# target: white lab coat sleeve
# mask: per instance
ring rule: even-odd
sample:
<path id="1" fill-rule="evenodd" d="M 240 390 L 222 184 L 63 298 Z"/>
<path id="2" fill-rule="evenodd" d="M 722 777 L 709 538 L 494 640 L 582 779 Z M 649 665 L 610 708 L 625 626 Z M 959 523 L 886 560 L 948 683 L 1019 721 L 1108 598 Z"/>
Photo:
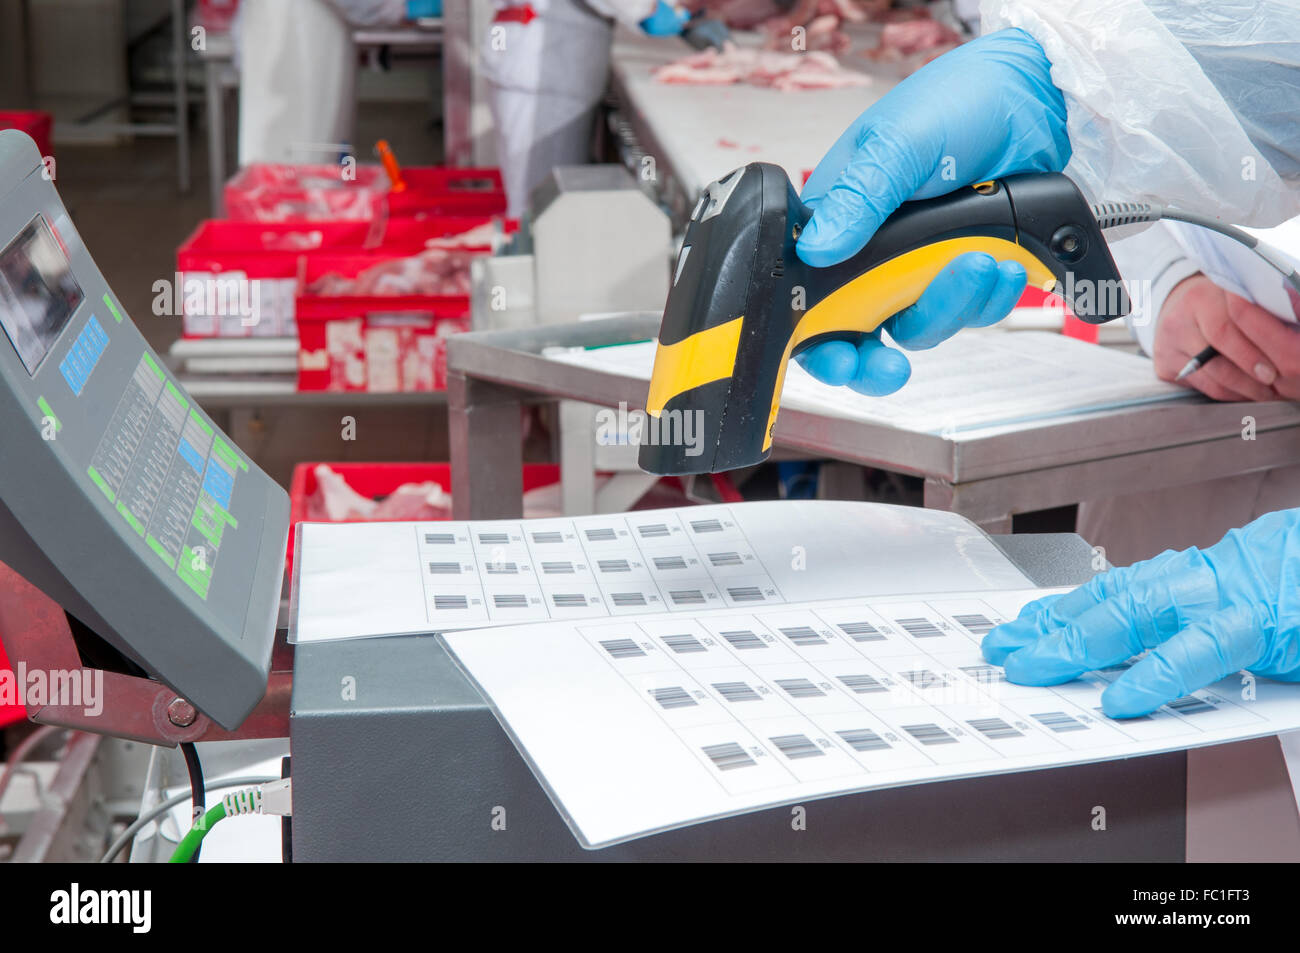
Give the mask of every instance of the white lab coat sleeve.
<path id="1" fill-rule="evenodd" d="M 1092 200 L 1137 201 L 1174 205 L 1242 224 L 1271 226 L 1300 213 L 1300 142 L 1295 117 L 1300 114 L 1300 17 L 1289 0 L 1030 0 L 986 0 L 981 8 L 983 33 L 1016 26 L 1037 39 L 1051 63 L 1052 80 L 1065 96 L 1072 157 L 1065 170 Z"/>
<path id="2" fill-rule="evenodd" d="M 1110 250 L 1129 293 L 1132 311 L 1125 319 L 1130 331 L 1144 353 L 1150 356 L 1154 354 L 1154 341 L 1162 307 L 1169 294 L 1177 284 L 1200 271 L 1200 267 L 1177 239 L 1171 226 L 1177 223 L 1160 222 L 1144 231 L 1121 240 L 1110 242 Z"/>
<path id="3" fill-rule="evenodd" d="M 591 9 L 603 16 L 611 18 L 631 27 L 635 27 L 643 20 L 653 14 L 657 7 L 657 0 L 583 0 Z"/>
<path id="4" fill-rule="evenodd" d="M 397 26 L 406 19 L 406 0 L 323 0 L 338 12 L 341 17 L 353 27 L 364 28 Z"/>

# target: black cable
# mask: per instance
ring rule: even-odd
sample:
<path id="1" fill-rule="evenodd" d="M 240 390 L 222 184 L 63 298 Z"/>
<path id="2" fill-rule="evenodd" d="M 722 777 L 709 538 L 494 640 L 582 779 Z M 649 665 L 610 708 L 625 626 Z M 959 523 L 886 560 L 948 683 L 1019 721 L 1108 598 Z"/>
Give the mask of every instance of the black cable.
<path id="1" fill-rule="evenodd" d="M 191 823 L 204 816 L 206 812 L 206 805 L 205 788 L 201 763 L 195 745 L 191 742 L 181 742 L 180 748 L 185 759 L 191 788 L 193 817 Z M 198 863 L 201 846 L 194 851 L 190 863 Z"/>

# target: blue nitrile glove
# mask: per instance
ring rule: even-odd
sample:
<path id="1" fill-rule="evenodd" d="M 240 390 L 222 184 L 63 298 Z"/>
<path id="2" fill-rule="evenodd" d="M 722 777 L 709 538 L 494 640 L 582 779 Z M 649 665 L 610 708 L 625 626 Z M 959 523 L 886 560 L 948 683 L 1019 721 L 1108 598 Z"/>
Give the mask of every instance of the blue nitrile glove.
<path id="1" fill-rule="evenodd" d="M 996 627 L 987 634 L 981 647 L 988 662 L 1004 665 L 1008 679 L 1019 684 L 1051 685 L 1069 681 L 1084 672 L 1115 665 L 1148 649 L 1153 650 L 1107 687 L 1101 697 L 1104 714 L 1117 718 L 1138 716 L 1243 669 L 1257 676 L 1300 682 L 1300 508 L 1265 515 L 1205 550 L 1168 551 L 1152 559 L 1102 574 L 1072 592 L 1040 599 L 1026 606 L 1016 620 Z"/>
<path id="2" fill-rule="evenodd" d="M 1070 157 L 1064 97 L 1051 81 L 1049 63 L 1039 44 L 1021 30 L 1007 29 L 976 39 L 936 59 L 905 79 L 864 112 L 833 146 L 808 179 L 801 197 L 815 212 L 799 238 L 798 253 L 807 264 L 822 268 L 845 260 L 863 248 L 884 219 L 906 200 L 939 196 L 961 186 L 1021 172 L 1062 170 Z M 956 260 L 912 307 L 888 320 L 883 327 L 904 347 L 930 347 L 964 327 L 993 324 L 1008 313 L 1023 289 L 1026 274 L 1018 264 L 993 262 L 988 256 L 971 254 Z M 904 355 L 883 347 L 878 330 L 857 348 L 843 341 L 822 342 L 800 355 L 805 368 L 828 383 L 847 383 L 864 394 L 887 394 L 903 386 L 911 370 Z"/>
<path id="3" fill-rule="evenodd" d="M 655 11 L 648 17 L 639 22 L 640 28 L 647 34 L 653 36 L 678 36 L 689 19 L 689 13 L 678 9 L 664 0 L 659 0 Z"/>
<path id="4" fill-rule="evenodd" d="M 406 11 L 407 19 L 414 20 L 422 18 L 438 17 L 442 16 L 443 0 L 406 0 Z"/>

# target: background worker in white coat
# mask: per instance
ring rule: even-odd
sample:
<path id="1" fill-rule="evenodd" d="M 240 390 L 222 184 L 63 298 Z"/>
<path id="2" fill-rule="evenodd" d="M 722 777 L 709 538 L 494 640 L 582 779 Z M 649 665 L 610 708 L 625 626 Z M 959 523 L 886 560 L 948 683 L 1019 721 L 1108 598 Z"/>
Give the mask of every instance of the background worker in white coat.
<path id="1" fill-rule="evenodd" d="M 616 22 L 633 27 L 653 36 L 676 36 L 688 30 L 720 44 L 723 34 L 715 21 L 691 22 L 688 12 L 662 0 L 533 0 L 524 4 L 497 0 L 495 21 L 489 28 L 481 54 L 484 75 L 488 82 L 498 145 L 497 156 L 506 188 L 509 215 L 516 218 L 526 209 L 529 193 L 556 166 L 586 163 L 591 146 L 596 108 L 604 95 L 609 69 L 611 43 Z"/>

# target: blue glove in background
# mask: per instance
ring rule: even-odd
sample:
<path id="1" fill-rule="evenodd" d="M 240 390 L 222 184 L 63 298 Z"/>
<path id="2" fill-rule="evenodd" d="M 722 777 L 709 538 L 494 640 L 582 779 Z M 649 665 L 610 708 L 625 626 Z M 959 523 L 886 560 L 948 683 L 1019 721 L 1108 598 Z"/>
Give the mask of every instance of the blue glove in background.
<path id="1" fill-rule="evenodd" d="M 647 18 L 639 22 L 640 28 L 647 34 L 651 36 L 674 36 L 680 34 L 690 15 L 684 11 L 675 9 L 672 5 L 664 0 L 659 0 L 655 11 Z"/>
<path id="2" fill-rule="evenodd" d="M 1020 172 L 1063 170 L 1070 157 L 1064 97 L 1050 80 L 1050 64 L 1038 43 L 1019 29 L 1007 29 L 974 40 L 934 60 L 903 81 L 862 114 L 831 148 L 806 182 L 802 198 L 815 212 L 798 240 L 798 254 L 808 264 L 819 268 L 840 263 L 863 249 L 881 223 L 906 200 L 935 197 L 965 185 Z M 931 347 L 963 327 L 990 325 L 1008 314 L 1024 288 L 1024 269 L 1009 262 L 995 265 L 968 254 L 957 268 L 945 270 L 917 304 L 886 322 L 885 329 L 905 348 Z M 801 355 L 804 368 L 827 383 L 848 384 L 863 394 L 880 395 L 899 389 L 911 372 L 903 354 L 885 347 L 876 332 L 856 347 L 842 340 L 817 344 Z"/>
<path id="3" fill-rule="evenodd" d="M 1025 607 L 1016 620 L 993 628 L 982 642 L 983 655 L 990 663 L 1004 665 L 1009 681 L 1030 685 L 1053 685 L 1068 681 L 1085 672 L 1116 665 L 1147 649 L 1152 650 L 1105 689 L 1101 696 L 1104 714 L 1117 718 L 1138 716 L 1243 669 L 1255 675 L 1287 681 L 1300 681 L 1300 508 L 1268 514 L 1228 534 L 1213 547 L 1165 553 L 1129 567 L 1113 569 L 1072 592 L 1036 600 Z"/>
<path id="4" fill-rule="evenodd" d="M 442 16 L 443 0 L 407 0 L 406 6 L 407 18 L 413 20 L 421 18 Z"/>

